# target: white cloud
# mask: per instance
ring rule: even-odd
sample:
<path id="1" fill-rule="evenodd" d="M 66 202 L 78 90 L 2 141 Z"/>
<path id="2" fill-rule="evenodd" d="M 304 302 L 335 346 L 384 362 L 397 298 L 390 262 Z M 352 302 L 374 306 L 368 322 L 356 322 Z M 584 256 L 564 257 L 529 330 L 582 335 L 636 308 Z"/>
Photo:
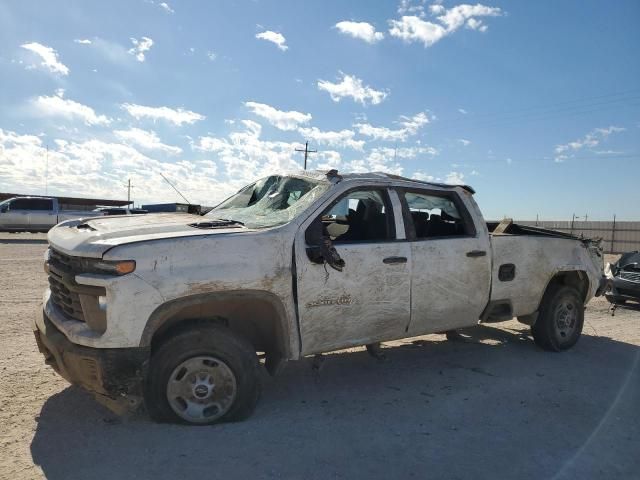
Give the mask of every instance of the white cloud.
<path id="1" fill-rule="evenodd" d="M 465 147 L 471 144 L 471 141 L 470 141 L 466 139 L 461 139 L 463 138 L 456 140 L 463 145 Z"/>
<path id="2" fill-rule="evenodd" d="M 136 59 L 140 62 L 145 62 L 145 52 L 150 50 L 154 43 L 152 39 L 148 37 L 144 36 L 140 38 L 142 39 L 130 38 L 130 39 L 133 44 L 132 48 L 128 50 L 128 53 L 135 56 Z"/>
<path id="3" fill-rule="evenodd" d="M 92 41 L 89 39 L 74 39 L 74 43 L 86 45 L 88 45 L 92 44 Z"/>
<path id="4" fill-rule="evenodd" d="M 567 159 L 572 157 L 574 153 L 583 149 L 592 149 L 599 145 L 604 140 L 609 137 L 612 133 L 618 133 L 626 130 L 625 128 L 614 126 L 610 126 L 606 128 L 596 128 L 586 134 L 583 138 L 564 144 L 557 145 L 555 148 L 556 155 L 554 160 L 559 163 Z"/>
<path id="5" fill-rule="evenodd" d="M 267 120 L 272 125 L 281 130 L 289 131 L 294 130 L 300 126 L 300 125 L 308 123 L 312 118 L 310 114 L 294 111 L 281 111 L 269 105 L 250 101 L 243 104 L 255 114 Z"/>
<path id="6" fill-rule="evenodd" d="M 363 140 L 354 140 L 355 133 L 351 130 L 344 129 L 340 131 L 322 131 L 315 127 L 309 128 L 301 128 L 297 131 L 306 139 L 312 140 L 316 143 L 322 145 L 326 145 L 337 148 L 350 148 L 354 150 L 362 151 L 365 143 Z"/>
<path id="7" fill-rule="evenodd" d="M 421 112 L 411 117 L 401 116 L 398 123 L 402 128 L 393 129 L 386 127 L 375 127 L 368 123 L 359 123 L 353 125 L 361 135 L 363 135 L 374 138 L 375 140 L 390 141 L 404 141 L 410 136 L 417 134 L 420 128 L 429 123 L 429 118 L 425 112 Z"/>
<path id="8" fill-rule="evenodd" d="M 468 111 L 464 109 L 460 108 L 459 107 L 458 112 L 464 115 L 467 115 L 468 113 Z"/>
<path id="9" fill-rule="evenodd" d="M 411 15 L 402 16 L 400 20 L 389 20 L 390 27 L 389 32 L 391 36 L 398 38 L 408 43 L 421 42 L 425 47 L 429 47 L 466 25 L 470 29 L 486 32 L 487 26 L 476 17 L 493 17 L 503 15 L 503 11 L 497 7 L 490 7 L 480 4 L 473 5 L 463 4 L 447 9 L 441 5 L 434 6 L 430 10 L 432 15 L 437 15 L 434 21 L 425 20 L 419 16 Z"/>
<path id="10" fill-rule="evenodd" d="M 424 181 L 429 182 L 434 182 L 438 179 L 432 175 L 430 175 L 420 170 L 416 171 L 415 171 L 411 177 L 412 178 L 416 180 Z"/>
<path id="11" fill-rule="evenodd" d="M 154 121 L 160 120 L 164 120 L 179 126 L 186 124 L 192 124 L 197 121 L 204 120 L 205 116 L 192 111 L 181 109 L 183 108 L 173 109 L 165 106 L 159 107 L 153 107 L 127 103 L 120 106 L 136 119 L 148 118 Z"/>
<path id="12" fill-rule="evenodd" d="M 509 165 L 511 165 L 513 162 L 512 158 L 506 158 L 506 163 Z"/>
<path id="13" fill-rule="evenodd" d="M 397 12 L 402 15 L 408 13 L 417 14 L 420 16 L 424 16 L 424 4 L 426 0 L 421 0 L 419 4 L 415 5 L 414 6 L 410 0 L 401 0 L 398 7 Z M 429 9 L 440 6 L 438 5 L 433 5 Z"/>
<path id="14" fill-rule="evenodd" d="M 57 51 L 54 49 L 36 42 L 32 42 L 21 45 L 21 48 L 25 49 L 39 56 L 41 60 L 40 66 L 55 74 L 59 74 L 65 76 L 69 74 L 69 68 L 59 60 Z"/>
<path id="15" fill-rule="evenodd" d="M 212 51 L 208 51 L 206 54 L 207 58 L 211 61 L 215 61 L 217 59 L 217 55 L 216 53 Z"/>
<path id="16" fill-rule="evenodd" d="M 346 34 L 358 39 L 364 40 L 365 42 L 373 44 L 384 39 L 384 34 L 375 30 L 375 28 L 372 24 L 365 22 L 341 21 L 336 24 L 335 26 L 341 33 Z"/>
<path id="17" fill-rule="evenodd" d="M 172 154 L 180 154 L 183 150 L 178 147 L 169 145 L 162 143 L 157 135 L 154 131 L 148 131 L 137 128 L 131 128 L 128 130 L 118 130 L 114 131 L 114 135 L 120 140 L 126 143 L 132 143 L 148 150 L 157 150 Z"/>
<path id="18" fill-rule="evenodd" d="M 289 48 L 287 47 L 285 37 L 280 33 L 272 31 L 267 30 L 260 33 L 256 34 L 255 38 L 263 40 L 274 43 L 280 50 L 285 51 Z"/>
<path id="19" fill-rule="evenodd" d="M 452 171 L 447 174 L 445 178 L 444 183 L 458 185 L 464 184 L 464 174 L 460 173 L 461 172 Z"/>
<path id="20" fill-rule="evenodd" d="M 99 140 L 75 141 L 56 139 L 49 140 L 48 170 L 46 166 L 47 151 L 42 139 L 32 135 L 22 135 L 0 129 L 0 183 L 9 191 L 37 194 L 44 193 L 45 175 L 46 171 L 50 194 L 126 199 L 126 179 L 130 178 L 136 188 L 132 191 L 136 204 L 165 202 L 169 199 L 182 200 L 162 178 L 159 173 L 165 174 L 192 202 L 212 206 L 235 191 L 241 185 L 221 179 L 224 175 L 219 172 L 218 163 L 208 158 L 163 162 L 142 153 L 130 145 Z"/>
<path id="21" fill-rule="evenodd" d="M 87 125 L 105 125 L 110 123 L 110 119 L 103 115 L 99 115 L 90 107 L 82 104 L 75 101 L 63 98 L 64 90 L 59 89 L 54 96 L 40 96 L 33 100 L 33 105 L 37 114 L 41 116 L 46 116 L 61 117 L 70 120 L 78 119 L 83 121 Z"/>
<path id="22" fill-rule="evenodd" d="M 309 162 L 310 168 L 323 170 L 327 171 L 331 169 L 341 169 L 342 165 L 342 158 L 339 152 L 331 150 L 323 150 L 312 155 Z"/>
<path id="23" fill-rule="evenodd" d="M 166 13 L 175 13 L 175 12 L 166 2 L 162 2 L 158 4 L 159 7 L 163 9 Z"/>
<path id="24" fill-rule="evenodd" d="M 376 127 L 366 123 L 353 124 L 360 134 L 370 137 L 376 140 L 389 141 L 404 141 L 408 137 L 408 133 L 406 129 L 391 129 L 387 127 Z"/>
<path id="25" fill-rule="evenodd" d="M 259 124 L 250 120 L 242 120 L 244 130 L 231 133 L 225 138 L 209 136 L 201 137 L 191 145 L 195 151 L 208 152 L 215 154 L 219 162 L 224 166 L 226 175 L 232 180 L 232 186 L 238 187 L 251 181 L 271 173 L 302 168 L 301 162 L 302 158 L 295 150 L 299 145 L 295 143 L 263 140 L 261 136 L 261 128 Z"/>
<path id="26" fill-rule="evenodd" d="M 318 88 L 329 93 L 333 102 L 339 102 L 342 98 L 351 97 L 354 101 L 365 105 L 368 103 L 375 105 L 379 104 L 388 96 L 388 92 L 375 89 L 369 86 L 364 86 L 363 81 L 355 76 L 347 75 L 341 72 L 343 79 L 338 83 L 334 83 L 324 80 L 319 80 L 317 83 Z"/>

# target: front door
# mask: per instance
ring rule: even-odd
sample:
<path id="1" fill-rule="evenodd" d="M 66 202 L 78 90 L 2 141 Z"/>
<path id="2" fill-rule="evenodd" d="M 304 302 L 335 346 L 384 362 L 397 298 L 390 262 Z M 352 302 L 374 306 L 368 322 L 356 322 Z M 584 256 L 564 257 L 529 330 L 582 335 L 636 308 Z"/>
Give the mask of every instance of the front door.
<path id="1" fill-rule="evenodd" d="M 411 190 L 399 193 L 403 197 L 409 228 L 407 235 L 410 239 L 413 264 L 412 275 L 412 310 L 409 335 L 418 335 L 445 331 L 476 324 L 489 299 L 491 282 L 491 253 L 488 235 L 485 224 L 475 224 L 468 208 L 478 210 L 471 198 L 463 199 L 454 191 L 448 189 L 440 191 Z"/>
<path id="2" fill-rule="evenodd" d="M 307 248 L 311 247 L 305 239 L 306 226 L 301 227 L 296 240 L 296 262 L 299 317 L 303 355 L 329 351 L 403 337 L 410 318 L 411 252 L 409 242 L 396 240 L 396 231 L 404 238 L 404 226 L 394 220 L 394 205 L 398 215 L 402 214 L 396 195 L 393 207 L 387 189 L 364 189 L 349 190 L 328 204 L 321 216 L 325 233 L 331 238 L 338 253 L 345 263 L 341 272 L 324 263 L 314 263 L 307 254 Z"/>
<path id="3" fill-rule="evenodd" d="M 11 201 L 6 212 L 2 213 L 2 225 L 9 229 L 27 230 L 29 227 L 29 216 L 30 212 L 28 204 L 29 200 L 25 198 L 18 198 Z"/>

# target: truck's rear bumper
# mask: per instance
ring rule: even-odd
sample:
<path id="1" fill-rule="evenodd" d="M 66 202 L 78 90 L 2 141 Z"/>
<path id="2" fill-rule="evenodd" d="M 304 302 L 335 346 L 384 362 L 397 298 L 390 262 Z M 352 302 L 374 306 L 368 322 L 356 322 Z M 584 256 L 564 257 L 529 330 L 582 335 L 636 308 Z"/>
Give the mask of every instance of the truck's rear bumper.
<path id="1" fill-rule="evenodd" d="M 41 308 L 35 323 L 34 332 L 38 348 L 45 358 L 45 362 L 70 383 L 80 386 L 93 394 L 102 403 L 115 412 L 120 414 L 137 409 L 143 398 L 143 383 L 149 356 L 149 348 L 101 349 L 79 346 L 69 341 L 54 325 Z"/>

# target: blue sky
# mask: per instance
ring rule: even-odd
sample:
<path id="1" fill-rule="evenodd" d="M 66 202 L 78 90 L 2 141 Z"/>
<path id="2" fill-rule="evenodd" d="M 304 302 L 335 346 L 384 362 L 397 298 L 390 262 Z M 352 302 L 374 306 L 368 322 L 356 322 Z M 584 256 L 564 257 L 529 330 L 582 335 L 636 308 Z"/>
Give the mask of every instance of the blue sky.
<path id="1" fill-rule="evenodd" d="M 319 153 L 311 155 L 311 168 L 337 168 L 342 171 L 388 171 L 422 179 L 472 184 L 486 217 L 566 219 L 574 213 L 594 219 L 638 219 L 640 199 L 637 184 L 640 173 L 640 3 L 633 1 L 488 2 L 467 4 L 450 1 L 177 1 L 137 0 L 102 2 L 25 0 L 0 4 L 0 191 L 43 194 L 57 194 L 126 197 L 126 180 L 131 177 L 135 203 L 181 200 L 159 175 L 167 175 L 193 203 L 212 204 L 259 176 L 300 166 L 303 157 L 294 150 L 307 140 Z"/>

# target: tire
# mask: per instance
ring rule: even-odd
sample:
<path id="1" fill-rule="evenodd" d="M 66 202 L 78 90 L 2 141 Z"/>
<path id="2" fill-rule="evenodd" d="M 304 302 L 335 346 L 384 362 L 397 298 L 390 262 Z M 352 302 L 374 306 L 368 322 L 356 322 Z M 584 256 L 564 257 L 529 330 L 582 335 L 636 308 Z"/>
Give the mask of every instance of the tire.
<path id="1" fill-rule="evenodd" d="M 152 419 L 163 422 L 203 425 L 243 420 L 251 415 L 260 396 L 259 361 L 252 345 L 223 326 L 207 324 L 195 324 L 189 329 L 180 331 L 166 339 L 152 355 L 145 385 L 145 405 Z"/>
<path id="2" fill-rule="evenodd" d="M 570 348 L 575 345 L 581 334 L 584 322 L 584 302 L 578 290 L 574 287 L 561 285 L 550 285 L 543 297 L 538 317 L 531 330 L 535 343 L 545 350 L 559 352 Z"/>

